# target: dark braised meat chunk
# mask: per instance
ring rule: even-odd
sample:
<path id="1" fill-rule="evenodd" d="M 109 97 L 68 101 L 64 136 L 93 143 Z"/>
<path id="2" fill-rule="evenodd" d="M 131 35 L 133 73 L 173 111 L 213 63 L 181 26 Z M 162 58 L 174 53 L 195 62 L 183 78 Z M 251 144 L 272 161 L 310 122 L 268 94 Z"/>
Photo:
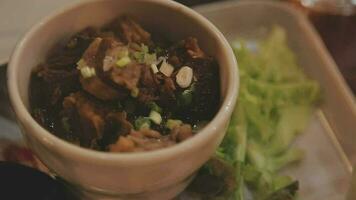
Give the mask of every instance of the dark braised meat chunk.
<path id="1" fill-rule="evenodd" d="M 149 44 L 151 43 L 151 34 L 146 31 L 137 23 L 132 19 L 128 17 L 124 16 L 125 17 L 122 17 L 118 20 L 114 22 L 112 26 L 113 26 L 115 32 L 127 43 L 135 43 L 142 44 L 140 43 Z"/>
<path id="2" fill-rule="evenodd" d="M 115 128 L 116 127 L 114 131 L 115 131 L 117 135 L 126 135 L 130 133 L 130 132 L 133 128 L 132 124 L 127 120 L 127 116 L 126 112 L 111 112 L 106 116 L 106 120 L 112 124 L 115 124 Z"/>
<path id="3" fill-rule="evenodd" d="M 93 42 L 89 46 L 82 56 L 83 66 L 84 67 L 94 68 L 97 73 L 101 73 L 100 72 L 103 66 L 103 60 L 108 47 L 111 46 L 116 46 L 119 44 L 113 39 L 109 39 L 95 38 Z M 100 76 L 94 76 L 89 78 L 85 78 L 82 76 L 80 76 L 80 81 L 84 90 L 96 97 L 102 100 L 113 100 L 125 97 L 127 93 L 118 91 L 111 85 L 104 82 Z"/>
<path id="4" fill-rule="evenodd" d="M 127 67 L 121 68 L 114 68 L 110 73 L 110 78 L 113 82 L 119 86 L 127 89 L 131 91 L 132 90 L 136 88 L 140 78 L 142 66 L 140 64 L 136 63 L 130 63 L 132 64 L 128 64 Z"/>
<path id="5" fill-rule="evenodd" d="M 96 97 L 102 100 L 113 100 L 122 98 L 122 97 L 127 95 L 127 93 L 123 92 L 120 93 L 120 91 L 103 82 L 99 77 L 95 76 L 96 77 L 93 77 L 85 79 L 81 77 L 80 79 L 80 83 L 81 83 L 84 90 Z"/>
<path id="6" fill-rule="evenodd" d="M 196 38 L 188 37 L 185 41 L 184 47 L 187 49 L 187 53 L 193 58 L 204 58 L 206 57 L 204 52 L 201 50 L 199 46 Z"/>
<path id="7" fill-rule="evenodd" d="M 63 102 L 63 107 L 65 114 L 69 117 L 71 126 L 74 130 L 73 132 L 80 140 L 80 145 L 92 148 L 96 147 L 96 143 L 98 139 L 101 139 L 104 131 L 105 125 L 105 110 L 95 103 L 91 101 L 81 92 L 77 92 L 65 98 Z"/>
<path id="8" fill-rule="evenodd" d="M 193 136 L 193 134 L 191 126 L 189 124 L 185 124 L 181 126 L 178 126 L 172 129 L 170 134 L 173 140 L 179 142 L 183 141 Z"/>
<path id="9" fill-rule="evenodd" d="M 177 144 L 167 136 L 163 136 L 158 132 L 154 130 L 150 129 L 141 129 L 143 130 L 135 131 L 133 130 L 129 135 L 125 137 L 121 136 L 117 141 L 115 144 L 110 145 L 109 150 L 113 152 L 136 152 L 153 150 L 162 148 L 174 145 L 175 144 Z"/>

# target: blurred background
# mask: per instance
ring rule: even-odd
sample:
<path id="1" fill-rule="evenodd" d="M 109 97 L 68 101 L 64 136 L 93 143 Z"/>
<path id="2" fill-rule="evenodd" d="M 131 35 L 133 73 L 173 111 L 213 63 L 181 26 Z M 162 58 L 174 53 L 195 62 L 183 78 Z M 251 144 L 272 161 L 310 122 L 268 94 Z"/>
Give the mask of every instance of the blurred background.
<path id="1" fill-rule="evenodd" d="M 282 1 L 291 5 L 302 11 L 314 26 L 320 35 L 325 45 L 334 59 L 341 72 L 354 94 L 356 93 L 356 0 L 259 0 L 262 1 Z M 29 28 L 41 18 L 58 9 L 69 4 L 71 4 L 84 0 L 58 0 L 54 1 L 44 0 L 0 0 L 0 65 L 7 62 L 16 43 Z M 2 92 L 5 92 L 5 68 L 0 66 L 0 97 L 0 125 L 2 133 L 6 138 L 15 139 L 20 138 L 19 130 L 17 126 L 9 119 L 13 118 L 9 110 L 10 106 Z M 249 0 L 176 0 L 179 2 L 191 7 L 218 2 L 227 1 L 251 1 Z"/>

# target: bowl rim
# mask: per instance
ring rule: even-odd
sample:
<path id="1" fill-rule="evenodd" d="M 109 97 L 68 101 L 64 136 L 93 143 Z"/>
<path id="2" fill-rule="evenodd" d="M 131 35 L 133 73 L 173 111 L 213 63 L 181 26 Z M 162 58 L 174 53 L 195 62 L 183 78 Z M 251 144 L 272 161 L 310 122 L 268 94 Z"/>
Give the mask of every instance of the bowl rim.
<path id="1" fill-rule="evenodd" d="M 114 165 L 123 164 L 127 166 L 148 164 L 157 162 L 157 158 L 166 160 L 174 156 L 181 155 L 185 152 L 193 150 L 199 144 L 217 134 L 217 126 L 225 123 L 229 120 L 235 105 L 238 93 L 239 85 L 239 80 L 237 63 L 231 47 L 221 32 L 209 21 L 201 15 L 190 8 L 173 1 L 157 0 L 136 0 L 136 1 L 162 5 L 163 6 L 182 13 L 191 19 L 196 21 L 201 26 L 206 27 L 222 46 L 223 57 L 226 61 L 229 74 L 228 75 L 226 93 L 218 111 L 212 120 L 206 126 L 190 139 L 172 146 L 152 151 L 125 153 L 103 152 L 78 146 L 56 136 L 51 133 L 39 124 L 32 116 L 21 99 L 18 88 L 17 77 L 19 65 L 18 61 L 24 53 L 24 48 L 32 37 L 47 24 L 66 13 L 75 10 L 84 5 L 103 2 L 107 0 L 89 0 L 73 4 L 63 8 L 42 19 L 29 30 L 17 44 L 10 59 L 7 75 L 8 88 L 11 105 L 15 112 L 17 121 L 36 131 L 30 131 L 22 130 L 23 135 L 28 135 L 31 137 L 35 137 L 45 146 L 50 149 L 55 148 L 55 152 L 62 154 L 67 158 L 79 161 L 98 164 L 98 161 L 106 165 Z M 121 0 L 125 2 L 131 0 Z"/>

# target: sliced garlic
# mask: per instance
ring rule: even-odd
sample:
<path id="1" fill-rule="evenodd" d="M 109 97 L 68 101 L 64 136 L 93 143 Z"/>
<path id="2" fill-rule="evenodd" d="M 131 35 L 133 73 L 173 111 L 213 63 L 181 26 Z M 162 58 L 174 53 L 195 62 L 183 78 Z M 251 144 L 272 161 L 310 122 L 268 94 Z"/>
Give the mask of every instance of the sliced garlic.
<path id="1" fill-rule="evenodd" d="M 155 124 L 159 125 L 162 121 L 162 119 L 161 114 L 155 111 L 151 111 L 149 115 L 149 117 Z"/>
<path id="2" fill-rule="evenodd" d="M 182 88 L 186 88 L 189 87 L 192 82 L 193 76 L 193 69 L 187 66 L 183 66 L 178 72 L 176 76 L 176 81 L 178 85 Z"/>
<path id="3" fill-rule="evenodd" d="M 86 79 L 86 78 L 90 78 L 96 75 L 96 72 L 94 68 L 91 68 L 87 66 L 88 67 L 84 67 L 80 68 L 81 75 Z"/>
<path id="4" fill-rule="evenodd" d="M 159 73 L 159 71 L 156 64 L 151 64 L 151 66 L 150 66 L 153 73 L 156 74 L 158 71 Z"/>
<path id="5" fill-rule="evenodd" d="M 162 63 L 160 68 L 159 71 L 165 75 L 165 76 L 170 77 L 174 70 L 174 67 L 164 60 Z"/>

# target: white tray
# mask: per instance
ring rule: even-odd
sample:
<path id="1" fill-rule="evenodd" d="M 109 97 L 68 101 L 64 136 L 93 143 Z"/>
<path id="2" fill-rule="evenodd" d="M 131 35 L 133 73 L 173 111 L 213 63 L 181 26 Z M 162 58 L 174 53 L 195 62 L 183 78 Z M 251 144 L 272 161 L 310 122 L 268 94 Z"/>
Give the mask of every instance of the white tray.
<path id="1" fill-rule="evenodd" d="M 350 159 L 355 160 L 356 152 L 356 141 L 351 140 L 352 136 L 356 131 L 356 106 L 354 98 L 333 61 L 324 46 L 316 32 L 305 16 L 287 4 L 273 1 L 250 1 L 215 3 L 194 8 L 206 17 L 216 25 L 230 41 L 239 38 L 245 38 L 252 42 L 263 38 L 272 25 L 279 25 L 285 29 L 287 33 L 289 45 L 294 52 L 300 65 L 309 76 L 320 83 L 323 94 L 323 100 L 321 108 L 314 115 L 305 133 L 300 136 L 295 144 L 305 150 L 307 156 L 300 164 L 290 168 L 283 172 L 291 175 L 300 180 L 300 199 L 307 200 L 318 200 L 322 199 L 335 200 L 344 200 L 348 186 L 351 169 Z"/>

